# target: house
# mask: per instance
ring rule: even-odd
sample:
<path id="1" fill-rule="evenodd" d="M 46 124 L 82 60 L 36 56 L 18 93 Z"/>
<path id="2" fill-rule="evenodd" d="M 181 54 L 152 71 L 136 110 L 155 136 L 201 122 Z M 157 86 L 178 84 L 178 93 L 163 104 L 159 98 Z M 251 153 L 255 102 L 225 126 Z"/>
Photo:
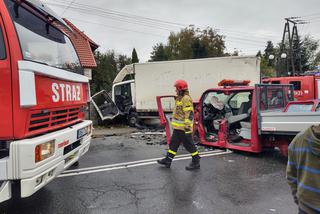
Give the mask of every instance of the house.
<path id="1" fill-rule="evenodd" d="M 91 81 L 92 77 L 92 69 L 96 67 L 97 67 L 97 65 L 94 56 L 94 51 L 100 46 L 97 44 L 80 30 L 73 24 L 68 20 L 64 18 L 63 20 L 64 20 L 67 25 L 73 32 L 72 34 L 69 33 L 68 35 L 76 50 L 80 61 L 80 63 L 84 69 L 84 75 L 88 77 Z"/>

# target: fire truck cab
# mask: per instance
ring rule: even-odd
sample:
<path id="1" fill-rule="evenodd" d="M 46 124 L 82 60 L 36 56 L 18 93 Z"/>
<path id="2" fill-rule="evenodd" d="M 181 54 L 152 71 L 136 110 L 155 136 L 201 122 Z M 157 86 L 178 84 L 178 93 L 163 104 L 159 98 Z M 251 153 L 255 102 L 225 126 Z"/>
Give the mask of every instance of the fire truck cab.
<path id="1" fill-rule="evenodd" d="M 267 84 L 292 84 L 294 88 L 294 96 L 296 100 L 304 100 L 319 99 L 320 95 L 320 76 L 318 75 L 311 75 L 307 76 L 300 76 L 280 77 L 275 77 L 262 79 L 262 83 Z"/>
<path id="2" fill-rule="evenodd" d="M 90 96 L 89 89 L 89 80 L 84 74 L 76 51 L 69 38 L 72 33 L 63 20 L 38 0 L 2 0 L 0 4 L 0 145 L 0 202 L 10 199 L 13 193 L 12 186 L 17 190 L 18 197 L 28 197 L 43 187 L 74 163 L 84 154 L 88 151 L 90 145 L 92 126 L 92 122 L 85 119 L 85 113 Z"/>

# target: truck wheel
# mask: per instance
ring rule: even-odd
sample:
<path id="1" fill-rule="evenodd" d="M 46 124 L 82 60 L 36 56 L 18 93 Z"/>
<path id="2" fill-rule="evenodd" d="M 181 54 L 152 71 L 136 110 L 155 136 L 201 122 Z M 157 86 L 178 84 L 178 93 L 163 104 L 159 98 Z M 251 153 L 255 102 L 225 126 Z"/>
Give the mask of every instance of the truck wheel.
<path id="1" fill-rule="evenodd" d="M 137 113 L 133 112 L 131 112 L 128 117 L 128 125 L 131 127 L 136 127 L 136 126 L 138 123 L 138 117 Z"/>

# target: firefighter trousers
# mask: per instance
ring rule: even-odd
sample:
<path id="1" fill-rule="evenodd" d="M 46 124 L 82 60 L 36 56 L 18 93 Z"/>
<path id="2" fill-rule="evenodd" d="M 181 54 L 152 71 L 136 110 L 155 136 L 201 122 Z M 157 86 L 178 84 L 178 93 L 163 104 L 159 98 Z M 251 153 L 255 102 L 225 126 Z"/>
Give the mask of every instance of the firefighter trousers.
<path id="1" fill-rule="evenodd" d="M 172 159 L 175 156 L 180 145 L 182 143 L 186 150 L 192 154 L 192 157 L 197 156 L 198 158 L 199 154 L 195 145 L 192 138 L 192 134 L 187 134 L 183 131 L 174 129 L 171 138 L 169 148 L 168 154 L 169 152 Z"/>

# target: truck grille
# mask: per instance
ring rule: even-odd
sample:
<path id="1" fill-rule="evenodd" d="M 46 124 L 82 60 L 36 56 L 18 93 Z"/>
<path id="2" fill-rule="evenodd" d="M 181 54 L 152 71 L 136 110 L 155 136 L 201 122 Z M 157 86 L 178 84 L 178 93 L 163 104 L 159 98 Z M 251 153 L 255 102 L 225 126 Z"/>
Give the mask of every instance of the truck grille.
<path id="1" fill-rule="evenodd" d="M 43 110 L 36 110 L 31 112 L 29 118 L 29 122 L 27 128 L 27 134 L 28 136 L 38 134 L 56 129 L 61 128 L 68 125 L 73 124 L 83 119 L 84 117 L 84 113 L 81 106 L 79 107 L 61 108 L 57 109 Z"/>

